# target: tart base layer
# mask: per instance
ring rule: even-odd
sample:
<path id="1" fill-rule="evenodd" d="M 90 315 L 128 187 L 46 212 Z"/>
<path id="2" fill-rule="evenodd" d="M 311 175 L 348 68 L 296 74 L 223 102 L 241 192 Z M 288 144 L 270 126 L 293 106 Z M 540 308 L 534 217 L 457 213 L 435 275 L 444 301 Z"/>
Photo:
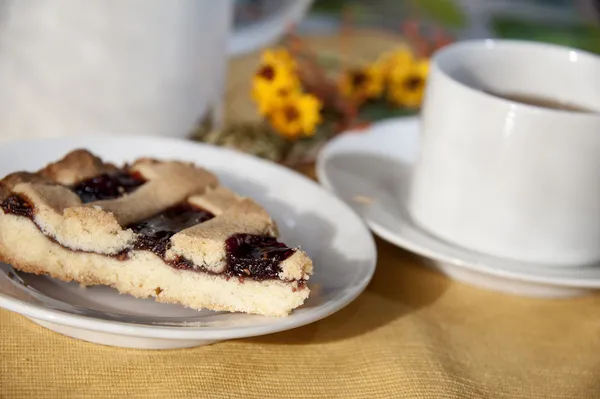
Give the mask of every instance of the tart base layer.
<path id="1" fill-rule="evenodd" d="M 0 260 L 13 266 L 20 271 L 37 274 L 44 274 L 65 281 L 76 281 L 84 285 L 106 285 L 115 288 L 122 294 L 127 294 L 140 298 L 152 298 L 160 302 L 179 304 L 195 309 L 208 309 L 220 311 L 242 312 L 270 316 L 285 316 L 303 303 L 309 294 L 309 289 L 299 281 L 287 281 L 275 279 L 262 281 L 217 275 L 191 270 L 174 269 L 150 251 L 131 251 L 127 260 L 122 260 L 110 256 L 67 249 L 56 243 L 44 235 L 34 223 L 29 219 L 0 212 Z"/>

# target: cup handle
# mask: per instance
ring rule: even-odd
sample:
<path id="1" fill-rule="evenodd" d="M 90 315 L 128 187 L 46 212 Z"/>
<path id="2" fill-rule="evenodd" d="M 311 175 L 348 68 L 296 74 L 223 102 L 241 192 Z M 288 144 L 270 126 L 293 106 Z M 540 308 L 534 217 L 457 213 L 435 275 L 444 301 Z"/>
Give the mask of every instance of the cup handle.
<path id="1" fill-rule="evenodd" d="M 298 22 L 307 12 L 313 0 L 291 0 L 285 8 L 279 11 L 274 15 L 245 27 L 235 30 L 228 40 L 227 54 L 233 56 L 245 54 L 266 46 L 274 42 L 285 33 L 289 26 Z"/>

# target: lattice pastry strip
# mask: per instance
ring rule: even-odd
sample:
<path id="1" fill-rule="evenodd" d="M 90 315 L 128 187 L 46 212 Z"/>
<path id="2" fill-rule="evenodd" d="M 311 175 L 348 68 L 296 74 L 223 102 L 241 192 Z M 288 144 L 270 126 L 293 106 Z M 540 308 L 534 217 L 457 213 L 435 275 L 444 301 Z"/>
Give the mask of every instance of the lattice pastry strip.
<path id="1" fill-rule="evenodd" d="M 121 258 L 125 264 L 130 254 L 150 250 L 162 259 L 166 267 L 182 269 L 189 273 L 204 273 L 213 277 L 223 275 L 227 280 L 233 275 L 258 280 L 266 278 L 294 285 L 290 292 L 303 292 L 304 298 L 309 294 L 304 282 L 312 272 L 312 263 L 303 251 L 286 247 L 270 238 L 277 235 L 276 225 L 264 209 L 250 199 L 241 197 L 220 185 L 215 175 L 189 163 L 140 159 L 124 170 L 103 162 L 85 150 L 79 150 L 35 173 L 19 172 L 5 177 L 0 183 L 0 195 L 5 215 L 11 214 L 11 201 L 24 201 L 34 207 L 29 218 L 46 237 L 68 250 Z M 175 230 L 165 239 L 147 241 L 148 223 L 172 223 L 171 216 L 183 223 L 183 228 Z M 263 254 L 265 260 L 252 260 L 247 268 L 232 266 L 232 245 L 235 250 Z M 103 185 L 100 196 L 87 191 L 91 183 Z M 190 225 L 190 220 L 178 220 L 184 217 L 198 217 L 199 224 Z M 203 208 L 202 214 L 190 209 L 195 207 Z M 4 259 L 14 259 L 11 255 L 4 254 Z M 171 300 L 186 304 L 180 298 Z M 109 190 L 111 195 L 106 195 L 102 190 Z M 11 234 L 0 230 L 1 235 Z M 263 265 L 268 271 L 260 270 Z M 255 313 L 269 313 L 254 310 Z M 224 308 L 216 305 L 211 308 Z"/>

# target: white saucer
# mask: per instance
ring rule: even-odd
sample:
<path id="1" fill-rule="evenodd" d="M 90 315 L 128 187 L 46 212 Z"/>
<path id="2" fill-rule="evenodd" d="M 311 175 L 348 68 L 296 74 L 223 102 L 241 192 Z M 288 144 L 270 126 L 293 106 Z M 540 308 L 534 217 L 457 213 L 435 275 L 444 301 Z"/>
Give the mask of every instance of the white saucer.
<path id="1" fill-rule="evenodd" d="M 347 305 L 365 289 L 375 270 L 376 250 L 372 236 L 361 219 L 343 202 L 316 183 L 290 170 L 251 156 L 215 147 L 185 141 L 153 138 L 128 138 L 105 137 L 44 140 L 11 143 L 0 147 L 0 176 L 18 170 L 35 170 L 76 148 L 86 148 L 110 161 L 120 163 L 144 156 L 189 161 L 216 171 L 224 185 L 256 200 L 266 208 L 278 223 L 283 241 L 293 246 L 300 245 L 315 262 L 315 273 L 308 283 L 312 294 L 304 305 L 285 318 L 273 318 L 232 313 L 200 312 L 174 305 L 163 304 L 119 294 L 113 289 L 105 287 L 80 288 L 77 284 L 65 283 L 47 277 L 16 273 L 7 265 L 0 264 L 0 307 L 19 313 L 48 328 L 69 336 L 106 345 L 154 349 L 190 347 L 228 339 L 256 336 L 295 328 L 324 318 Z"/>
<path id="2" fill-rule="evenodd" d="M 547 297 L 563 297 L 581 295 L 600 287 L 600 265 L 565 268 L 517 262 L 490 256 L 459 247 L 435 237 L 414 224 L 407 212 L 403 198 L 410 178 L 410 170 L 418 155 L 419 139 L 419 120 L 414 118 L 386 120 L 362 132 L 344 134 L 331 141 L 321 152 L 317 161 L 317 174 L 319 181 L 337 194 L 362 216 L 373 231 L 382 238 L 394 244 L 433 260 L 433 264 L 444 273 L 457 280 L 495 290 L 528 296 Z"/>

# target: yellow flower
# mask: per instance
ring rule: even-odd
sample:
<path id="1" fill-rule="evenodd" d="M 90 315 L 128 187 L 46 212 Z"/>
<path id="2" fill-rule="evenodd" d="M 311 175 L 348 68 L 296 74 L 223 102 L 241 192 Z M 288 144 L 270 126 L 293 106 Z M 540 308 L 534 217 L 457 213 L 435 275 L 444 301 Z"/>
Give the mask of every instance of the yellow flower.
<path id="1" fill-rule="evenodd" d="M 261 58 L 263 64 L 281 64 L 286 68 L 291 71 L 296 71 L 296 62 L 288 51 L 284 48 L 277 48 L 270 50 L 266 50 L 262 53 Z"/>
<path id="2" fill-rule="evenodd" d="M 259 113 L 263 116 L 268 116 L 272 111 L 278 107 L 290 96 L 298 93 L 300 89 L 296 86 L 282 82 L 275 83 L 255 78 L 253 84 L 252 96 L 258 107 Z"/>
<path id="3" fill-rule="evenodd" d="M 391 76 L 392 71 L 402 69 L 408 70 L 414 64 L 415 60 L 413 54 L 410 49 L 406 47 L 403 47 L 399 49 L 391 52 L 385 53 L 379 57 L 376 63 L 384 75 L 384 79 L 389 80 Z"/>
<path id="4" fill-rule="evenodd" d="M 289 139 L 296 139 L 301 136 L 307 137 L 311 137 L 316 133 L 316 129 L 321 120 L 320 111 L 322 107 L 322 102 L 314 96 L 310 94 L 295 94 L 287 97 L 278 107 L 274 109 L 270 116 L 270 121 L 275 130 L 281 135 Z"/>
<path id="5" fill-rule="evenodd" d="M 423 99 L 424 91 L 429 68 L 429 64 L 428 60 L 421 60 L 412 63 L 407 69 L 404 65 L 401 67 L 397 66 L 390 71 L 390 79 L 388 91 L 388 96 L 390 100 L 400 106 L 412 108 L 416 108 L 420 106 Z"/>
<path id="6" fill-rule="evenodd" d="M 297 75 L 295 74 L 293 60 L 289 54 L 284 50 L 272 51 L 267 49 L 262 56 L 262 62 L 258 70 L 253 77 L 252 96 L 258 107 L 260 115 L 267 116 L 271 111 L 279 106 L 285 98 L 299 91 L 300 83 Z"/>
<path id="7" fill-rule="evenodd" d="M 340 90 L 344 96 L 360 103 L 368 99 L 373 99 L 381 96 L 383 89 L 383 76 L 382 71 L 376 64 L 370 65 L 363 69 L 353 70 L 347 72 L 342 75 L 340 86 Z"/>

